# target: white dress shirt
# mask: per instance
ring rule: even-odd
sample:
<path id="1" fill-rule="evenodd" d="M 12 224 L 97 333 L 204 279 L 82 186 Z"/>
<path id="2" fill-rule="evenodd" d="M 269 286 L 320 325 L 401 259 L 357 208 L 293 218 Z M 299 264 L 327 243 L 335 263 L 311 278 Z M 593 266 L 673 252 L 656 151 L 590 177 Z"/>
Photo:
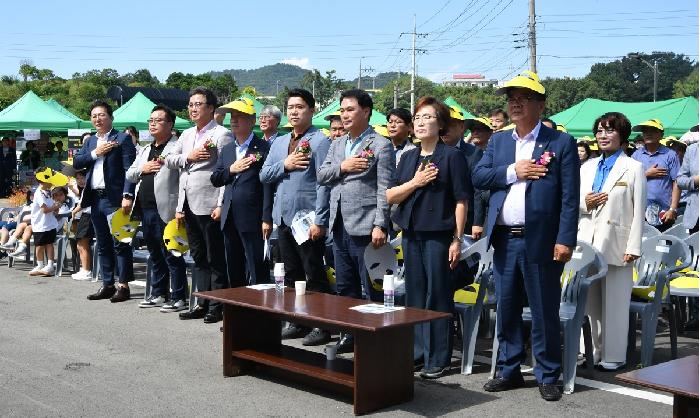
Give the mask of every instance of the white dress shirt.
<path id="1" fill-rule="evenodd" d="M 95 149 L 91 153 L 92 158 L 96 161 L 93 166 L 91 181 L 91 186 L 93 190 L 100 189 L 104 190 L 106 186 L 105 185 L 104 173 L 103 168 L 104 160 L 104 156 L 97 156 Z M 97 141 L 97 146 L 107 142 L 108 136 L 111 131 L 109 131 L 102 136 L 96 133 Z"/>
<path id="2" fill-rule="evenodd" d="M 515 162 L 507 167 L 507 183 L 511 185 L 504 201 L 503 207 L 496 222 L 498 225 L 517 226 L 525 225 L 525 195 L 527 184 L 527 180 L 518 180 L 515 168 Z M 511 136 L 516 143 L 515 150 L 515 161 L 532 159 L 532 155 L 535 147 L 536 139 L 539 133 L 541 125 L 539 121 L 533 130 L 522 138 L 519 137 L 515 128 Z"/>
<path id="3" fill-rule="evenodd" d="M 236 161 L 237 161 L 243 158 L 246 154 L 250 144 L 251 143 L 254 136 L 254 133 L 253 135 L 252 131 L 246 140 L 243 144 L 239 144 L 237 139 L 235 138 L 234 137 L 234 141 L 236 152 Z"/>

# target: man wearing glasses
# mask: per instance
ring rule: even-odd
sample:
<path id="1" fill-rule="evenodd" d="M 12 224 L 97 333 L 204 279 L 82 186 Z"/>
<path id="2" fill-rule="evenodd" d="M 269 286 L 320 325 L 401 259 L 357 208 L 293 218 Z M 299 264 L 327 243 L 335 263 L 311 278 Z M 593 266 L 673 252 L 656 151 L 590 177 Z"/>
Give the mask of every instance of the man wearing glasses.
<path id="1" fill-rule="evenodd" d="M 163 233 L 167 222 L 174 218 L 177 205 L 179 177 L 178 171 L 165 167 L 163 158 L 176 148 L 177 139 L 171 134 L 176 115 L 171 109 L 164 105 L 157 105 L 153 109 L 148 122 L 149 132 L 153 138 L 153 142 L 140 150 L 134 162 L 126 173 L 128 181 L 136 184 L 135 201 L 132 217 L 141 221 L 141 228 L 149 253 L 152 266 L 151 295 L 138 306 L 142 308 L 161 307 L 161 312 L 174 312 L 186 309 L 186 266 L 183 257 L 176 257 L 166 250 L 163 240 Z M 168 303 L 169 289 L 172 289 Z"/>
<path id="2" fill-rule="evenodd" d="M 525 358 L 524 335 L 522 313 L 526 294 L 532 317 L 532 348 L 536 362 L 534 369 L 541 397 L 549 402 L 561 399 L 561 391 L 557 384 L 561 371 L 560 325 L 559 320 L 560 286 L 559 281 L 565 263 L 571 259 L 573 248 L 576 244 L 579 209 L 580 181 L 579 162 L 576 143 L 570 135 L 542 125 L 540 120 L 545 107 L 546 93 L 536 74 L 527 71 L 507 82 L 496 94 L 507 94 L 508 111 L 516 129 L 495 134 L 489 142 L 483 157 L 473 172 L 473 183 L 476 188 L 490 190 L 489 210 L 487 218 L 487 237 L 494 250 L 494 273 L 498 306 L 497 333 L 499 348 L 497 363 L 497 377 L 486 382 L 484 389 L 490 392 L 504 391 L 524 386 L 520 363 Z"/>
<path id="3" fill-rule="evenodd" d="M 259 124 L 261 131 L 263 134 L 263 139 L 271 146 L 273 142 L 278 136 L 278 129 L 282 116 L 280 109 L 276 106 L 272 105 L 268 105 L 262 108 L 259 118 Z"/>
<path id="4" fill-rule="evenodd" d="M 202 291 L 222 289 L 228 287 L 223 236 L 219 225 L 221 209 L 218 205 L 219 189 L 211 184 L 210 178 L 215 168 L 222 149 L 233 141 L 233 137 L 229 130 L 217 124 L 213 117 L 217 101 L 216 96 L 209 89 L 198 87 L 190 92 L 188 108 L 189 116 L 195 126 L 184 131 L 177 142 L 174 150 L 165 157 L 167 168 L 180 170 L 178 203 L 175 216 L 179 224 L 185 224 L 191 255 L 195 263 L 193 276 L 198 277 L 197 290 Z M 216 302 L 201 301 L 188 312 L 180 312 L 179 317 L 184 320 L 204 318 L 204 323 L 215 323 L 223 318 L 221 303 Z"/>

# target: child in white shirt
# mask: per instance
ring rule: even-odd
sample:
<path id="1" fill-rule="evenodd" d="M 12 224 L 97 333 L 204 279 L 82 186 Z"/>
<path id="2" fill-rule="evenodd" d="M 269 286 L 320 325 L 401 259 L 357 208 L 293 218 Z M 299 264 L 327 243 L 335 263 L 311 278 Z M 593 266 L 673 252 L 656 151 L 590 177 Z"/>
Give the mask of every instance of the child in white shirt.
<path id="1" fill-rule="evenodd" d="M 56 237 L 59 224 L 56 215 L 65 200 L 65 194 L 62 192 L 56 194 L 57 200 L 54 200 L 51 194 L 51 190 L 52 184 L 40 180 L 38 175 L 39 186 L 35 192 L 31 208 L 31 222 L 35 247 L 35 258 L 38 265 L 30 271 L 29 276 L 53 276 L 55 272 L 54 261 L 54 244 Z M 44 266 L 44 253 L 46 253 L 48 263 Z"/>

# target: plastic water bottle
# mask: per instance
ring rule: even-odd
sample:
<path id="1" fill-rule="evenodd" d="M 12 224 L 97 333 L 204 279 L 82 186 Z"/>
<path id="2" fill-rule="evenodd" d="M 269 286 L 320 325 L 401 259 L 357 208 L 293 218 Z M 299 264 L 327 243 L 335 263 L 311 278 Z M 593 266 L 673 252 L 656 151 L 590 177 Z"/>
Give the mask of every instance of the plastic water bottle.
<path id="1" fill-rule="evenodd" d="M 383 282 L 384 304 L 385 307 L 394 308 L 394 278 L 393 274 L 388 274 L 384 275 Z"/>
<path id="2" fill-rule="evenodd" d="M 283 263 L 275 263 L 273 271 L 275 282 L 275 288 L 277 292 L 284 292 L 284 285 L 285 271 Z"/>

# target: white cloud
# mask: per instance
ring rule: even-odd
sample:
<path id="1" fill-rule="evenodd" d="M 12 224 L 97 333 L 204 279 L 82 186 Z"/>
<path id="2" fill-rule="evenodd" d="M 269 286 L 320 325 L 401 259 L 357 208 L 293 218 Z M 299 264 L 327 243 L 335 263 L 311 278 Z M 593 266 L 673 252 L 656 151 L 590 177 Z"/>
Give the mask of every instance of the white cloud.
<path id="1" fill-rule="evenodd" d="M 293 57 L 291 58 L 286 58 L 281 60 L 280 62 L 286 64 L 295 65 L 300 67 L 304 69 L 311 69 L 310 65 L 309 64 L 309 59 L 308 57 L 300 58 Z"/>

